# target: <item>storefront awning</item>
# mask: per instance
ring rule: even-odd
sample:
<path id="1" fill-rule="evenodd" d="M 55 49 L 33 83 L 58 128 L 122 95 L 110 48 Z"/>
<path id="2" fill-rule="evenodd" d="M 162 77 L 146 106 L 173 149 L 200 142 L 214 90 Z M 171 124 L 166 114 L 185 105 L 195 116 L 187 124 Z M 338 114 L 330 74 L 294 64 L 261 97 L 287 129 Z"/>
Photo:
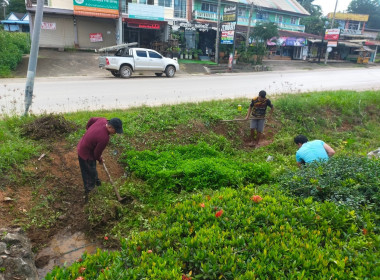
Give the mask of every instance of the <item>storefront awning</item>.
<path id="1" fill-rule="evenodd" d="M 338 45 L 343 45 L 347 47 L 354 47 L 359 48 L 363 45 L 361 44 L 349 42 L 346 42 L 340 41 L 339 40 Z"/>
<path id="2" fill-rule="evenodd" d="M 109 18 L 117 18 L 120 16 L 113 14 L 99 13 L 95 12 L 83 11 L 74 11 L 74 14 L 77 15 L 92 17 Z"/>

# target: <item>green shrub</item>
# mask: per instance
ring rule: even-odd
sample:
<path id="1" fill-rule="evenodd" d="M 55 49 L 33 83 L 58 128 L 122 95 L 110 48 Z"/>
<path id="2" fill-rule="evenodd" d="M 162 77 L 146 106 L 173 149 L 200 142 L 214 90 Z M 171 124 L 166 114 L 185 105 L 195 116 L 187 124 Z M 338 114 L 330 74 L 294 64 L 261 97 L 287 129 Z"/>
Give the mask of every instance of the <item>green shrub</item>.
<path id="1" fill-rule="evenodd" d="M 212 196 L 197 195 L 168 209 L 167 213 L 153 219 L 151 230 L 136 234 L 123 241 L 121 253 L 111 253 L 110 258 L 105 260 L 106 255 L 98 252 L 95 256 L 85 256 L 85 262 L 66 268 L 56 268 L 44 279 L 75 279 L 80 275 L 87 279 L 169 279 L 216 279 L 376 279 L 380 274 L 378 263 L 380 256 L 378 249 L 379 243 L 379 229 L 373 222 L 371 215 L 367 214 L 363 220 L 358 219 L 354 212 L 350 212 L 330 202 L 313 202 L 312 198 L 304 199 L 293 199 L 274 191 L 271 195 L 262 195 L 262 201 L 253 202 L 253 195 L 257 194 L 253 188 L 235 189 L 226 189 L 217 192 Z M 83 273 L 78 273 L 80 266 L 87 268 Z"/>
<path id="2" fill-rule="evenodd" d="M 12 33 L 10 32 L 0 31 L 0 59 L 1 63 L 0 68 L 0 77 L 4 77 L 9 76 L 11 71 L 15 70 L 18 64 L 22 60 L 22 55 L 28 53 L 30 49 L 30 41 L 29 34 L 16 32 Z"/>
<path id="3" fill-rule="evenodd" d="M 129 151 L 125 153 L 123 162 L 125 162 L 129 168 L 137 177 L 145 180 L 157 189 L 177 191 L 186 190 L 188 191 L 208 188 L 215 189 L 228 186 L 241 186 L 245 184 L 253 182 L 258 183 L 263 183 L 268 181 L 270 172 L 268 163 L 257 163 L 245 162 L 227 155 L 223 153 L 214 146 L 211 146 L 205 143 L 201 143 L 196 145 L 176 146 L 169 146 L 166 151 Z"/>
<path id="4" fill-rule="evenodd" d="M 316 200 L 323 201 L 327 200 L 346 205 L 355 209 L 359 209 L 362 205 L 367 205 L 374 208 L 375 211 L 380 211 L 380 162 L 377 160 L 371 160 L 367 158 L 354 156 L 346 157 L 341 156 L 332 158 L 327 162 L 316 162 L 306 165 L 298 171 L 285 173 L 279 179 L 280 186 L 289 191 L 295 195 L 303 197 L 313 196 Z"/>

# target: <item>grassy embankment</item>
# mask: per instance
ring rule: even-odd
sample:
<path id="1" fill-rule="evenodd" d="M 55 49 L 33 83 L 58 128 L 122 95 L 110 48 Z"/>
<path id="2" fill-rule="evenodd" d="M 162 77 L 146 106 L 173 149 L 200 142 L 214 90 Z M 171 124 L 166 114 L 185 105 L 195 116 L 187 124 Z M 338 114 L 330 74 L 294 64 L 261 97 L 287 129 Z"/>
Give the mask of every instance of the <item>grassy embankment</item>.
<path id="1" fill-rule="evenodd" d="M 247 100 L 230 100 L 150 108 L 146 107 L 114 112 L 82 112 L 65 115 L 66 119 L 72 120 L 81 125 L 81 130 L 68 136 L 67 140 L 74 145 L 83 133 L 83 127 L 90 116 L 119 117 L 124 121 L 126 134 L 112 139 L 111 148 L 121 153 L 120 161 L 131 175 L 124 181 L 120 189 L 121 195 L 133 196 L 134 202 L 128 205 L 117 205 L 111 186 L 104 184 L 92 197 L 86 209 L 90 226 L 100 228 L 113 244 L 123 237 L 121 252 L 99 252 L 93 256 L 85 255 L 81 261 L 68 268 L 54 270 L 46 279 L 75 279 L 80 276 L 90 279 L 226 279 L 285 278 L 304 279 L 376 279 L 380 274 L 378 267 L 379 251 L 379 161 L 369 161 L 361 157 L 378 146 L 380 139 L 379 115 L 380 93 L 371 91 L 362 93 L 348 92 L 330 92 L 283 96 L 274 100 L 276 111 L 273 119 L 266 127 L 268 145 L 254 150 L 247 149 L 242 142 L 242 128 L 248 133 L 248 123 L 223 123 L 219 120 L 241 117 L 236 109 L 238 104 L 248 104 Z M 22 171 L 22 163 L 43 148 L 43 143 L 22 138 L 19 133 L 20 124 L 29 119 L 19 120 L 13 116 L 1 121 L 4 150 L 1 154 L 3 164 L 1 172 L 9 178 L 10 170 L 16 166 Z M 323 139 L 337 151 L 337 158 L 329 165 L 322 164 L 298 172 L 294 158 L 296 147 L 291 140 L 300 132 L 312 139 Z M 298 191 L 294 191 L 289 184 L 292 180 Z M 104 224 L 103 216 L 112 217 Z M 30 147 L 26 152 L 18 146 Z M 274 160 L 265 162 L 270 154 Z M 334 179 L 323 181 L 327 175 Z"/>

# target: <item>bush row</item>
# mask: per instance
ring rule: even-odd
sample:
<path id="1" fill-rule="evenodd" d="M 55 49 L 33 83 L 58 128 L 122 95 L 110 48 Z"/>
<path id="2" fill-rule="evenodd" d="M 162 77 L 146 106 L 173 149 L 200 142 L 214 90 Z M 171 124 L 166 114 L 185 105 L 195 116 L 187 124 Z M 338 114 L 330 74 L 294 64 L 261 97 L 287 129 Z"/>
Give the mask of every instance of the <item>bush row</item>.
<path id="1" fill-rule="evenodd" d="M 202 142 L 195 145 L 176 145 L 170 146 L 164 151 L 152 151 L 148 150 L 142 151 L 127 151 L 124 155 L 124 161 L 132 172 L 139 178 L 145 180 L 151 185 L 160 190 L 169 190 L 178 192 L 182 190 L 189 191 L 206 188 L 217 189 L 224 186 L 242 186 L 248 183 L 264 183 L 268 181 L 270 176 L 269 164 L 263 163 L 258 163 L 244 162 L 231 156 L 219 151 L 217 147 Z"/>
<path id="2" fill-rule="evenodd" d="M 380 212 L 380 160 L 371 160 L 365 157 L 349 156 L 332 157 L 328 162 L 316 162 L 306 165 L 299 170 L 286 173 L 279 177 L 279 182 L 280 186 L 295 195 L 303 197 L 307 197 L 311 196 L 320 201 L 332 201 L 338 204 L 343 204 L 357 210 L 365 205 L 371 208 L 375 211 Z"/>
<path id="3" fill-rule="evenodd" d="M 29 34 L 25 33 L 14 32 L 14 33 L 2 31 L 0 29 L 0 77 L 5 77 L 10 75 L 11 71 L 14 71 L 21 60 L 23 54 L 27 54 L 30 49 L 30 39 Z"/>
<path id="4" fill-rule="evenodd" d="M 228 188 L 216 192 L 211 196 L 197 195 L 169 209 L 167 213 L 153 219 L 151 230 L 139 233 L 123 241 L 121 253 L 98 253 L 93 256 L 87 255 L 69 268 L 55 268 L 45 279 L 108 279 L 257 279 L 375 279 L 380 275 L 379 258 L 379 229 L 373 222 L 373 217 L 368 213 L 360 219 L 352 212 L 331 202 L 314 202 L 312 198 L 304 199 L 292 199 L 278 192 L 257 195 L 256 189 L 247 187 L 236 190 Z"/>

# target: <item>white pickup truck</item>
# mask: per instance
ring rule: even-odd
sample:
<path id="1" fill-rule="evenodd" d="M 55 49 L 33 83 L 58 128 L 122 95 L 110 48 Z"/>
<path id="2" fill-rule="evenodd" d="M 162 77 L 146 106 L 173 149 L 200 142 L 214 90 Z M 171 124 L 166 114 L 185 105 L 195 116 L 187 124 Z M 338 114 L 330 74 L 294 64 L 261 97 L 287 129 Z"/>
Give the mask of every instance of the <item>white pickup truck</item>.
<path id="1" fill-rule="evenodd" d="M 146 71 L 155 73 L 156 76 L 160 77 L 165 73 L 168 78 L 174 77 L 175 73 L 179 70 L 179 65 L 177 61 L 163 56 L 154 50 L 142 48 L 129 48 L 130 45 L 135 43 L 130 43 L 106 48 L 98 50 L 98 52 L 104 51 L 108 52 L 116 49 L 116 53 L 112 56 L 99 56 L 99 67 L 110 71 L 115 77 L 130 78 L 133 72 L 144 72 Z"/>

